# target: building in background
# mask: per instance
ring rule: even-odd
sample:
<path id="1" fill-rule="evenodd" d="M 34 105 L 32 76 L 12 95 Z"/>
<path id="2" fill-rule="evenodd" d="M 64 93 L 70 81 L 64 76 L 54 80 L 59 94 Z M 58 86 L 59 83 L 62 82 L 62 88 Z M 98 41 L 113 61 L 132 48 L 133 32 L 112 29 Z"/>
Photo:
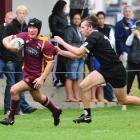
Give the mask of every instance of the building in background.
<path id="1" fill-rule="evenodd" d="M 11 10 L 15 11 L 15 10 L 17 6 L 22 4 L 27 6 L 29 10 L 29 15 L 27 19 L 27 21 L 31 18 L 35 17 L 40 19 L 41 21 L 42 19 L 43 24 L 41 32 L 41 34 L 47 34 L 49 33 L 48 18 L 48 17 L 51 13 L 53 7 L 57 0 L 40 0 L 42 1 L 36 0 L 0 0 L 0 14 L 1 14 L 0 18 L 0 22 L 1 24 L 3 20 L 4 22 L 4 16 L 6 12 Z M 140 0 L 88 0 L 89 2 L 89 14 L 93 14 L 98 12 L 99 11 L 103 11 L 107 13 L 106 22 L 111 24 L 115 24 L 117 20 L 119 20 L 121 17 L 121 10 L 123 6 L 127 4 L 132 6 L 134 9 L 134 11 L 140 9 Z M 70 0 L 64 0 L 69 3 L 70 3 Z"/>

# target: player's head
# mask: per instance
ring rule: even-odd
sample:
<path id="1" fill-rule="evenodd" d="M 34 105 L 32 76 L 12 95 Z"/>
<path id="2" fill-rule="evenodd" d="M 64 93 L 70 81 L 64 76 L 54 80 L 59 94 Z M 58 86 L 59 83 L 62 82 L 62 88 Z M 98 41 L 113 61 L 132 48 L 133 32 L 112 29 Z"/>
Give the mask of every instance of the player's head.
<path id="1" fill-rule="evenodd" d="M 89 16 L 82 20 L 80 28 L 81 33 L 86 37 L 90 35 L 95 29 L 96 31 L 96 29 L 98 25 L 98 21 L 96 17 L 97 16 L 91 15 L 93 16 Z"/>
<path id="2" fill-rule="evenodd" d="M 30 36 L 32 36 L 32 38 L 36 37 L 40 32 L 42 24 L 41 20 L 40 20 L 36 18 L 32 18 L 34 19 L 30 19 L 28 23 L 28 31 Z"/>

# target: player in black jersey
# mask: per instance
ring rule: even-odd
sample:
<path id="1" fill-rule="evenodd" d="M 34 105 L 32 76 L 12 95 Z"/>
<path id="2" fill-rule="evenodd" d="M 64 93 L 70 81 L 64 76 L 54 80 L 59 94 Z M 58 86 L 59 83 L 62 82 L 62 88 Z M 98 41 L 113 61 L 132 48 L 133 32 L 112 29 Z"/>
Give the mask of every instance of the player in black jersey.
<path id="1" fill-rule="evenodd" d="M 111 83 L 111 84 L 114 88 L 115 93 L 118 100 L 120 104 L 129 104 L 140 105 L 140 98 L 133 96 L 131 96 L 127 95 L 126 82 L 126 71 L 118 57 L 112 48 L 108 39 L 108 38 L 96 30 L 97 24 L 97 20 L 95 16 L 89 16 L 83 20 L 81 24 L 80 30 L 83 35 L 84 35 L 86 39 L 84 44 L 79 48 L 73 47 L 62 40 L 60 37 L 56 36 L 55 39 L 69 51 L 65 51 L 58 49 L 59 54 L 67 57 L 71 57 L 76 58 L 83 57 L 86 53 L 90 53 L 94 55 L 99 61 L 101 65 L 100 69 L 92 72 L 80 83 L 80 87 L 82 94 L 82 100 L 84 107 L 84 114 L 83 114 L 78 118 L 74 120 L 72 120 L 76 123 L 80 123 L 84 122 L 85 123 L 89 123 L 92 121 L 91 116 L 90 101 L 89 94 L 91 87 L 107 82 Z"/>

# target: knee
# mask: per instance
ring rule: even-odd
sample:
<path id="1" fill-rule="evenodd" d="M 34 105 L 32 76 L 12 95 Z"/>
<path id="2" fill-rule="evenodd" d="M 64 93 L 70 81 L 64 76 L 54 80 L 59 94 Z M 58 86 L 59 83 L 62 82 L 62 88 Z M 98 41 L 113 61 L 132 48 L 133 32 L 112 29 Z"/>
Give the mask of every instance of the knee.
<path id="1" fill-rule="evenodd" d="M 81 83 L 79 85 L 80 91 L 84 91 L 85 90 L 84 85 L 85 84 Z"/>
<path id="2" fill-rule="evenodd" d="M 13 85 L 10 90 L 11 96 L 16 96 L 17 95 L 17 91 L 15 87 Z"/>

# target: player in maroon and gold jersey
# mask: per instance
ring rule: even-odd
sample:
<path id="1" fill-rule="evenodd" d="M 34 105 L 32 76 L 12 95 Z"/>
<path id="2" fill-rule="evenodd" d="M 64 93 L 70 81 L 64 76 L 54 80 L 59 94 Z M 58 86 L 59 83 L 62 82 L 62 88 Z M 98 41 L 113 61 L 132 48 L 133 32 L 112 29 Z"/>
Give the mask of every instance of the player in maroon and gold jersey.
<path id="1" fill-rule="evenodd" d="M 21 38 L 23 39 L 25 44 L 24 47 L 24 53 L 23 76 L 23 80 L 19 82 L 12 86 L 11 91 L 11 101 L 10 112 L 7 118 L 3 119 L 0 123 L 4 125 L 10 125 L 14 124 L 15 114 L 17 106 L 18 108 L 19 102 L 19 97 L 21 92 L 24 91 L 29 91 L 34 100 L 38 102 L 49 109 L 52 113 L 54 120 L 54 125 L 56 126 L 59 124 L 60 120 L 59 118 L 62 111 L 62 110 L 57 108 L 51 101 L 47 96 L 42 95 L 40 91 L 40 87 L 41 87 L 51 71 L 53 67 L 54 63 L 54 56 L 56 53 L 56 48 L 50 43 L 45 39 L 39 35 L 41 28 L 42 22 L 39 20 L 35 18 L 31 19 L 28 24 L 28 32 L 23 32 L 16 35 L 12 35 L 7 37 L 3 39 L 3 43 L 5 47 L 12 51 L 16 52 L 21 50 L 20 48 L 11 45 L 10 42 L 13 38 Z M 44 64 L 47 63 L 47 65 Z"/>

